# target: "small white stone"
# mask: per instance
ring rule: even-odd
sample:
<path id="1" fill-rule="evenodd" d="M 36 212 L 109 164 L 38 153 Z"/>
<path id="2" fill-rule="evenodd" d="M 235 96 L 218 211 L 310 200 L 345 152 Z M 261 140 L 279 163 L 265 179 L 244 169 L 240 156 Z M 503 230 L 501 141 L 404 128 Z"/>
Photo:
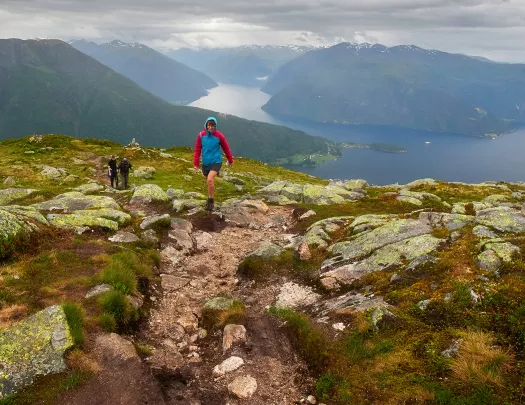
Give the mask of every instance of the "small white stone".
<path id="1" fill-rule="evenodd" d="M 336 330 L 340 331 L 344 331 L 346 327 L 343 323 L 335 323 L 337 324 L 333 324 L 332 327 Z"/>
<path id="2" fill-rule="evenodd" d="M 236 370 L 244 364 L 244 360 L 239 357 L 233 356 L 223 361 L 220 365 L 215 366 L 213 370 L 213 377 L 219 377 Z"/>
<path id="3" fill-rule="evenodd" d="M 307 398 L 307 402 L 310 404 L 315 405 L 317 403 L 316 399 L 313 395 L 309 395 Z"/>

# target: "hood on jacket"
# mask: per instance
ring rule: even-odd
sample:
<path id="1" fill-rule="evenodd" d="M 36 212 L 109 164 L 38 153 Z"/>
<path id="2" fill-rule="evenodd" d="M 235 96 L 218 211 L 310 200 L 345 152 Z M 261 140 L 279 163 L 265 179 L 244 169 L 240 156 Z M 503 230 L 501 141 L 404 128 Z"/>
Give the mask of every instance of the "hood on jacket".
<path id="1" fill-rule="evenodd" d="M 210 121 L 214 121 L 217 129 L 218 125 L 218 122 L 216 118 L 214 117 L 208 117 L 205 122 L 204 127 L 205 130 L 207 130 L 207 122 Z"/>

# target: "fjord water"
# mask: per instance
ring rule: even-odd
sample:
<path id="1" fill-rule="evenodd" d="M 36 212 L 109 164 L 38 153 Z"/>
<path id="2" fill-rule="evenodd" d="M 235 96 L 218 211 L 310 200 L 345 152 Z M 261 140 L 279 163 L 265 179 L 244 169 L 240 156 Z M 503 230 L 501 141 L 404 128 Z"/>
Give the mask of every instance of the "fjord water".
<path id="1" fill-rule="evenodd" d="M 343 149 L 343 157 L 314 168 L 293 167 L 293 169 L 324 178 L 333 179 L 362 178 L 373 184 L 406 183 L 416 179 L 428 177 L 446 181 L 459 181 L 474 183 L 491 180 L 500 181 L 525 181 L 525 128 L 495 139 L 463 136 L 452 134 L 434 133 L 398 128 L 370 126 L 348 126 L 324 124 L 314 124 L 281 120 L 266 113 L 260 108 L 271 97 L 255 88 L 221 84 L 210 91 L 208 95 L 194 102 L 191 106 L 204 108 L 249 119 L 284 125 L 339 142 L 351 142 L 364 144 L 377 143 L 393 144 L 407 149 L 408 153 L 389 153 L 367 149 Z M 233 151 L 234 155 L 242 155 L 242 151 Z"/>

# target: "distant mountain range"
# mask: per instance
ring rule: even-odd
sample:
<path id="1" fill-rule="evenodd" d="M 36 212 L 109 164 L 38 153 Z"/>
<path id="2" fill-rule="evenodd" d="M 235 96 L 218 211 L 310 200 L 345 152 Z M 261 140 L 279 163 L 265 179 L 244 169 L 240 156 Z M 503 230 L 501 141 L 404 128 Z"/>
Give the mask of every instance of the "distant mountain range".
<path id="1" fill-rule="evenodd" d="M 332 47 L 311 51 L 285 64 L 271 77 L 262 90 L 273 96 L 263 108 L 267 112 L 283 117 L 307 119 L 313 121 L 346 124 L 360 124 L 391 125 L 433 131 L 474 135 L 499 134 L 511 130 L 515 121 L 525 121 L 525 64 L 502 64 L 484 61 L 474 57 L 424 49 L 414 46 L 397 46 L 389 48 L 381 45 L 342 43 Z"/>
<path id="2" fill-rule="evenodd" d="M 204 72 L 215 80 L 223 83 L 261 87 L 267 78 L 276 71 L 279 67 L 293 59 L 317 48 L 310 46 L 297 46 L 293 45 L 283 46 L 259 46 L 254 45 L 229 48 L 214 48 L 194 49 L 184 48 L 166 51 L 166 55 L 197 70 Z"/>
<path id="3" fill-rule="evenodd" d="M 89 41 L 80 40 L 69 43 L 74 47 L 84 53 L 96 59 L 100 62 L 132 80 L 146 90 L 168 102 L 178 104 L 188 104 L 206 95 L 207 90 L 217 86 L 217 83 L 205 74 L 189 67 L 168 57 L 153 49 L 139 43 L 126 43 L 116 40 L 109 43 L 99 44 Z"/>
<path id="4" fill-rule="evenodd" d="M 202 129 L 206 118 L 217 113 L 196 108 L 172 105 L 144 90 L 132 81 L 64 42 L 57 40 L 29 40 L 9 39 L 0 41 L 0 139 L 48 133 L 107 139 L 127 144 L 133 137 L 141 144 L 164 147 L 176 145 L 193 146 L 198 132 Z M 333 143 L 322 138 L 309 136 L 302 132 L 279 126 L 246 120 L 231 116 L 219 115 L 219 128 L 227 137 L 234 154 L 258 159 L 267 162 L 272 162 L 298 154 L 311 154 L 333 152 L 337 149 Z"/>

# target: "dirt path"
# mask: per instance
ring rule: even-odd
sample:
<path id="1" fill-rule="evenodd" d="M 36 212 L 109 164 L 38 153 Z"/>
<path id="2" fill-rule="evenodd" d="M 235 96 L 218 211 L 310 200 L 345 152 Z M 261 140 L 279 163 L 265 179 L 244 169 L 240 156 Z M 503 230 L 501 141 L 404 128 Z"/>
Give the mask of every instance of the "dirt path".
<path id="1" fill-rule="evenodd" d="M 142 361 L 135 352 L 130 340 L 114 334 L 104 334 L 93 337 L 87 350 L 100 366 L 100 371 L 84 385 L 62 396 L 59 405 L 100 405 L 113 404 L 138 405 L 150 404 L 161 405 L 287 405 L 296 404 L 311 393 L 312 382 L 305 364 L 296 356 L 288 340 L 275 320 L 266 313 L 266 308 L 274 303 L 282 280 L 277 279 L 275 283 L 259 284 L 237 278 L 237 269 L 241 260 L 267 240 L 283 245 L 286 241 L 286 231 L 292 223 L 291 209 L 284 207 L 267 207 L 263 204 L 257 208 L 243 208 L 224 217 L 219 214 L 203 214 L 173 220 L 171 229 L 161 244 L 160 286 L 151 286 L 151 307 L 150 316 L 133 340 L 150 345 L 154 349 L 152 355 Z M 227 295 L 243 301 L 246 306 L 246 341 L 234 344 L 230 350 L 223 351 L 223 329 L 208 332 L 201 328 L 202 310 L 205 302 L 219 295 Z M 252 376 L 258 386 L 250 399 L 241 399 L 229 392 L 228 385 L 238 377 Z M 213 374 L 213 368 L 232 356 L 240 357 L 244 364 L 236 370 L 219 377 Z"/>
<path id="2" fill-rule="evenodd" d="M 274 303 L 277 287 L 269 286 L 257 290 L 249 283 L 240 283 L 236 274 L 239 263 L 247 253 L 256 249 L 264 241 L 282 241 L 285 231 L 291 220 L 291 209 L 273 206 L 267 214 L 253 213 L 250 228 L 244 228 L 222 223 L 216 218 L 210 221 L 194 220 L 191 236 L 196 241 L 197 251 L 183 248 L 184 239 L 178 232 L 166 241 L 163 247 L 161 271 L 162 290 L 157 292 L 157 305 L 152 309 L 148 327 L 142 330 L 141 336 L 156 348 L 155 352 L 147 361 L 163 385 L 167 403 L 200 405 L 243 404 L 259 405 L 282 404 L 294 404 L 309 394 L 308 390 L 311 386 L 304 364 L 296 357 L 287 339 L 265 312 L 265 307 Z M 243 300 L 247 307 L 247 342 L 239 345 L 223 354 L 221 330 L 204 337 L 204 333 L 198 326 L 202 308 L 206 301 L 221 294 L 229 295 Z M 257 390 L 250 399 L 240 400 L 229 394 L 227 387 L 237 376 L 252 376 L 257 382 Z M 231 356 L 236 356 L 244 359 L 244 365 L 237 370 L 217 379 L 212 374 L 213 368 Z M 207 228 L 207 232 L 195 228 Z"/>

